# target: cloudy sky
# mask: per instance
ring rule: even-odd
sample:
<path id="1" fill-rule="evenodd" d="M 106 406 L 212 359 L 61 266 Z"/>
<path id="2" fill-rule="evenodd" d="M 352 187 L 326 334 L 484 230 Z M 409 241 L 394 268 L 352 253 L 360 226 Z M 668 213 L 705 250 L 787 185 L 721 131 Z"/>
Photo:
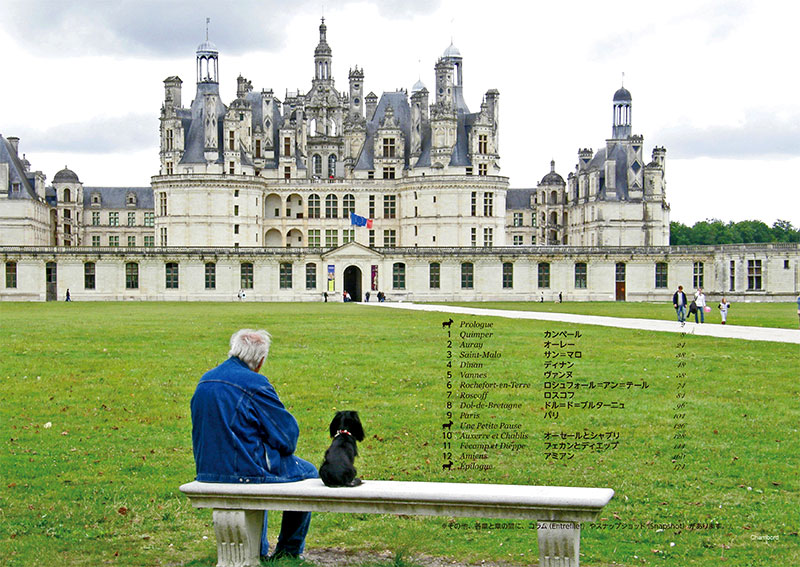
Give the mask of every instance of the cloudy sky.
<path id="1" fill-rule="evenodd" d="M 655 145 L 667 147 L 667 194 L 674 220 L 689 224 L 711 217 L 728 221 L 785 219 L 800 227 L 800 100 L 795 57 L 800 51 L 800 3 L 784 1 L 651 1 L 643 0 L 538 2 L 451 0 L 236 0 L 139 0 L 4 0 L 0 6 L 0 51 L 3 55 L 4 82 L 0 94 L 0 135 L 21 137 L 20 150 L 49 179 L 66 164 L 89 186 L 147 186 L 158 165 L 158 118 L 165 77 L 178 74 L 184 81 L 183 103 L 188 106 L 194 94 L 196 46 L 205 39 L 205 18 L 211 18 L 210 39 L 220 49 L 220 89 L 225 103 L 233 100 L 239 73 L 251 80 L 256 89 L 272 89 L 282 99 L 286 90 L 309 90 L 320 15 L 325 14 L 337 88 L 346 91 L 348 70 L 355 65 L 364 68 L 367 93 L 409 89 L 420 78 L 430 89 L 434 81 L 433 64 L 452 40 L 464 58 L 465 99 L 471 110 L 478 110 L 483 95 L 490 87 L 500 90 L 501 168 L 513 187 L 532 187 L 548 172 L 551 158 L 564 178 L 574 169 L 579 147 L 599 148 L 611 134 L 612 95 L 622 82 L 633 95 L 633 132 L 644 136 L 647 155 Z"/>

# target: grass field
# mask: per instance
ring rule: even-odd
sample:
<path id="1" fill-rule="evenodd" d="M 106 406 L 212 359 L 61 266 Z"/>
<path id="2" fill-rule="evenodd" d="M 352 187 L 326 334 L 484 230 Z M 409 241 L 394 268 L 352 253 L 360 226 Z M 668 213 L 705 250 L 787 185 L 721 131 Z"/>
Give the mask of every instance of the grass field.
<path id="1" fill-rule="evenodd" d="M 199 376 L 224 359 L 230 334 L 242 327 L 266 328 L 273 334 L 273 346 L 264 371 L 302 427 L 298 455 L 318 464 L 328 444 L 327 425 L 336 409 L 358 409 L 368 430 L 357 465 L 363 478 L 611 487 L 617 492 L 598 523 L 583 525 L 581 565 L 747 566 L 800 564 L 798 539 L 800 386 L 798 379 L 799 346 L 485 317 L 455 317 L 454 329 L 464 320 L 494 323 L 486 346 L 503 354 L 485 368 L 492 382 L 529 382 L 525 394 L 492 391 L 494 401 L 524 402 L 522 410 L 482 412 L 481 420 L 519 422 L 529 437 L 524 450 L 489 453 L 490 470 L 442 471 L 441 423 L 445 420 L 447 352 L 441 314 L 367 308 L 348 304 L 62 303 L 0 304 L 0 428 L 3 450 L 0 454 L 0 558 L 8 566 L 81 565 L 215 565 L 216 555 L 210 510 L 194 510 L 176 488 L 194 477 L 188 404 Z M 522 565 L 536 563 L 536 534 L 524 525 L 501 529 L 476 529 L 474 520 L 337 514 L 315 514 L 306 546 L 328 546 L 419 553 L 471 561 L 504 560 Z M 606 407 L 592 410 L 562 410 L 557 418 L 546 417 L 544 380 L 548 360 L 545 333 L 580 331 L 572 351 L 581 350 L 569 380 L 597 385 L 575 391 L 575 400 L 602 401 Z M 545 458 L 545 433 L 589 431 L 619 442 L 614 448 L 572 451 L 572 458 Z M 645 317 L 657 310 L 671 317 L 669 304 L 545 304 L 546 307 L 594 314 Z M 781 326 L 786 305 L 739 304 L 731 310 L 730 322 Z M 479 305 L 539 309 L 539 305 Z"/>

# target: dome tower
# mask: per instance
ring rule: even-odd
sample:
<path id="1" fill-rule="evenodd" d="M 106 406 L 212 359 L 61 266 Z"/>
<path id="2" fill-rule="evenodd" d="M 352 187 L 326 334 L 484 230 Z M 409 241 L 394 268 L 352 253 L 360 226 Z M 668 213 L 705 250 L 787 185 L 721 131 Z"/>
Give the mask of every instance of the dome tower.
<path id="1" fill-rule="evenodd" d="M 626 139 L 631 136 L 632 128 L 631 120 L 632 108 L 632 100 L 631 93 L 623 86 L 615 92 L 613 99 L 613 120 L 612 139 Z"/>

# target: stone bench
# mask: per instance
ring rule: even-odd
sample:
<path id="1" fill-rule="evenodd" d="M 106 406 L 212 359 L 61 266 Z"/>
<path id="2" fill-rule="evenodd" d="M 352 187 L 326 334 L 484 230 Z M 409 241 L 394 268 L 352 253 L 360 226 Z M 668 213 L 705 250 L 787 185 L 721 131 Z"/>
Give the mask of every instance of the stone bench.
<path id="1" fill-rule="evenodd" d="M 328 488 L 318 478 L 293 483 L 237 484 L 190 482 L 179 487 L 196 508 L 212 508 L 218 555 L 218 567 L 247 567 L 259 565 L 259 550 L 264 510 L 393 514 L 526 520 L 537 523 L 540 567 L 579 567 L 580 522 L 592 522 L 614 495 L 614 490 L 606 488 L 558 487 L 432 482 L 412 482 L 367 480 L 360 486 L 352 488 Z"/>

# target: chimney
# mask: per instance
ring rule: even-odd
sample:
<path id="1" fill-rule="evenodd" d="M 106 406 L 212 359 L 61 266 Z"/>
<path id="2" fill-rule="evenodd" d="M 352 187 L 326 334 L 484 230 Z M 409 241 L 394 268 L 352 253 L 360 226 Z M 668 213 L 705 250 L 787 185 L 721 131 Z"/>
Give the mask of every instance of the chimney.
<path id="1" fill-rule="evenodd" d="M 367 121 L 371 121 L 377 107 L 378 99 L 377 95 L 371 92 L 365 97 L 366 107 L 366 117 Z"/>
<path id="2" fill-rule="evenodd" d="M 14 151 L 15 155 L 18 155 L 19 139 L 18 137 L 8 137 L 7 139 Z"/>

